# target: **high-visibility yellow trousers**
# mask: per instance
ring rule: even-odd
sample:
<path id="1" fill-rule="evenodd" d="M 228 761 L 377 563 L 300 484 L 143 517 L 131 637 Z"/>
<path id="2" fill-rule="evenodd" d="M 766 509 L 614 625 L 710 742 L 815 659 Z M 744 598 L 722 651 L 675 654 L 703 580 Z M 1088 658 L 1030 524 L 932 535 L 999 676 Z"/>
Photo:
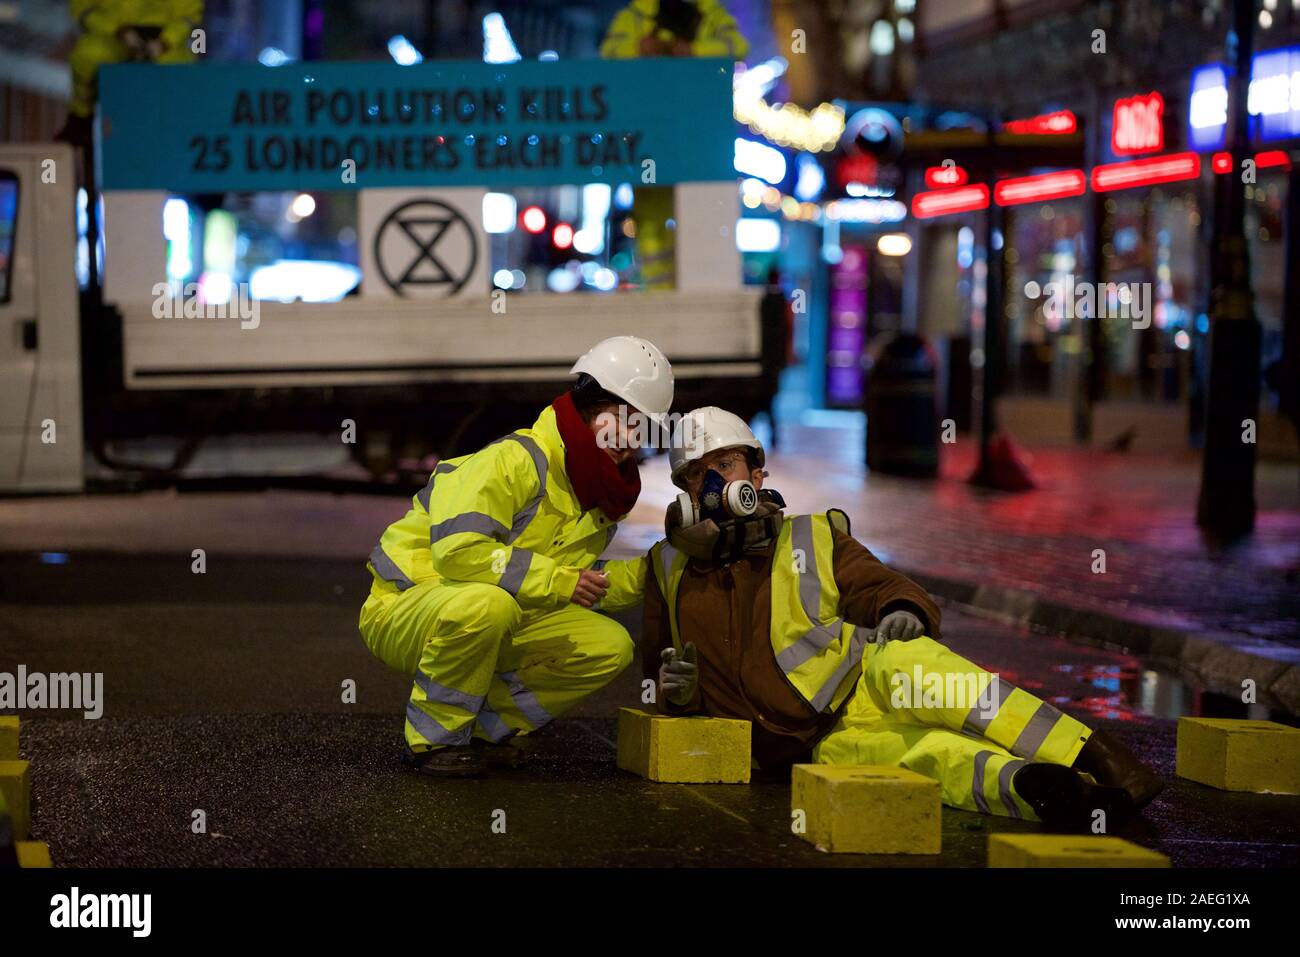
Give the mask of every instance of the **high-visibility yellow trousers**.
<path id="1" fill-rule="evenodd" d="M 939 781 L 943 803 L 953 807 L 1035 821 L 1040 819 L 1011 786 L 1012 775 L 1029 760 L 1071 766 L 1092 731 L 1085 725 L 1031 694 L 970 662 L 928 637 L 867 647 L 858 685 L 836 724 L 812 751 L 816 763 L 901 766 Z"/>
<path id="2" fill-rule="evenodd" d="M 558 611 L 525 615 L 510 593 L 494 585 L 440 581 L 420 583 L 398 594 L 373 592 L 361 610 L 360 629 L 369 649 L 390 667 L 415 676 L 406 711 L 405 737 L 412 749 L 469 744 L 472 736 L 496 743 L 537 730 L 616 677 L 631 662 L 635 648 L 627 631 L 618 622 L 575 604 Z"/>
<path id="3" fill-rule="evenodd" d="M 633 213 L 636 224 L 636 249 L 639 262 L 643 290 L 675 289 L 675 233 L 667 227 L 667 220 L 674 218 L 674 195 L 672 187 L 640 187 L 635 191 Z"/>

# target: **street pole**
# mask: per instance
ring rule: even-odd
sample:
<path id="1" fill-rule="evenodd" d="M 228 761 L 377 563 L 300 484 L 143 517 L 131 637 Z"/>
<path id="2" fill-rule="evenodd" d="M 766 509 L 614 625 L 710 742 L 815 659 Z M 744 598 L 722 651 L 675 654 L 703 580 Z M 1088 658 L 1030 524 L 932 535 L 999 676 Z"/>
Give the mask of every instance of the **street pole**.
<path id="1" fill-rule="evenodd" d="M 1079 376 L 1074 389 L 1074 437 L 1078 444 L 1089 444 L 1093 437 L 1093 409 L 1102 397 L 1105 375 L 1105 343 L 1098 311 L 1095 307 L 1080 317 Z M 1106 195 L 1091 190 L 1084 199 L 1084 247 L 1082 251 L 1083 267 L 1080 271 L 1085 281 L 1097 290 L 1103 280 L 1105 239 L 1103 233 L 1106 216 Z M 1102 96 L 1095 85 L 1090 92 L 1085 131 L 1085 169 L 1091 169 L 1102 163 Z"/>
<path id="2" fill-rule="evenodd" d="M 991 202 L 984 214 L 984 245 L 986 252 L 986 265 L 984 323 L 982 342 L 983 360 L 980 379 L 980 430 L 978 462 L 970 481 L 975 485 L 993 486 L 997 484 L 992 471 L 989 453 L 992 440 L 997 431 L 996 402 L 1000 391 L 1003 360 L 1002 322 L 1004 310 L 1004 260 L 1006 243 L 1004 210 L 1001 205 Z M 1001 248 L 994 248 L 997 241 L 1001 242 Z"/>
<path id="3" fill-rule="evenodd" d="M 910 215 L 905 222 L 905 232 L 911 242 L 912 253 L 903 257 L 903 278 L 901 302 L 900 332 L 920 334 L 921 330 L 920 316 L 923 303 L 922 272 L 920 257 L 922 246 L 920 221 Z M 914 195 L 923 188 L 921 171 L 910 168 L 906 174 L 907 195 Z"/>
<path id="4" fill-rule="evenodd" d="M 1283 351 L 1280 363 L 1275 369 L 1274 387 L 1279 393 L 1281 411 L 1300 433 L 1300 236 L 1296 235 L 1300 227 L 1300 164 L 1293 164 L 1288 176 L 1286 218 L 1284 224 L 1285 248 L 1285 274 L 1283 321 Z"/>
<path id="5" fill-rule="evenodd" d="M 1213 250 L 1216 261 L 1216 283 L 1211 300 L 1210 363 L 1201 487 L 1197 510 L 1197 522 L 1209 541 L 1223 545 L 1251 534 L 1255 517 L 1254 477 L 1259 398 L 1261 331 L 1255 312 L 1250 277 L 1249 253 L 1244 228 L 1245 199 L 1242 169 L 1250 149 L 1247 104 L 1255 17 L 1254 0 L 1234 0 L 1224 51 L 1229 68 L 1229 124 L 1225 131 L 1234 166 L 1230 174 L 1217 177 Z"/>
<path id="6" fill-rule="evenodd" d="M 979 444 L 976 468 L 968 480 L 972 484 L 989 487 L 996 487 L 990 456 L 990 444 L 997 431 L 996 402 L 1000 379 L 1001 325 L 1002 321 L 1004 282 L 1003 257 L 1005 253 L 1005 244 L 1003 206 L 991 200 L 984 214 L 985 286 L 984 322 L 980 346 L 983 356 L 979 378 Z M 989 152 L 993 153 L 995 135 L 1001 127 L 1001 117 L 995 113 L 986 117 Z M 996 166 L 995 162 L 982 171 L 992 180 Z M 994 249 L 998 240 L 1003 248 Z"/>

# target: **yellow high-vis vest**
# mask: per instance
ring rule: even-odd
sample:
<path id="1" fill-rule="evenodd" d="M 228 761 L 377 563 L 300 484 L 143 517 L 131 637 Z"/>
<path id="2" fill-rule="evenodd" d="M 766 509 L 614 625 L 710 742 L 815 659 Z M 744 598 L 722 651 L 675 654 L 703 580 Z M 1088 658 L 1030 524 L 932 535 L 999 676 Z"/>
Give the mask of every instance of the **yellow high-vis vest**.
<path id="1" fill-rule="evenodd" d="M 400 592 L 427 581 L 479 582 L 497 585 L 513 596 L 525 613 L 559 610 L 570 602 L 581 569 L 604 570 L 611 584 L 599 608 L 614 611 L 639 604 L 643 596 L 645 559 L 598 561 L 618 529 L 597 507 L 584 512 L 566 475 L 564 449 L 552 407 L 547 406 L 531 428 L 518 430 L 474 453 L 440 462 L 404 517 L 388 527 L 367 563 L 374 577 L 372 592 Z"/>
<path id="2" fill-rule="evenodd" d="M 695 57 L 725 57 L 734 60 L 743 60 L 749 50 L 749 43 L 739 31 L 736 20 L 718 0 L 700 0 L 697 4 L 701 19 L 691 44 L 691 55 Z M 659 0 L 634 0 L 616 14 L 601 44 L 600 56 L 612 59 L 629 59 L 641 56 L 640 43 L 643 38 L 660 32 L 657 23 Z M 663 39 L 672 39 L 665 31 Z"/>
<path id="3" fill-rule="evenodd" d="M 853 691 L 870 633 L 839 618 L 839 595 L 833 573 L 833 528 L 848 531 L 844 513 L 834 510 L 826 514 L 787 517 L 779 533 L 771 569 L 771 611 L 770 634 L 773 653 L 786 678 L 806 702 L 818 713 L 834 713 Z M 677 598 L 688 557 L 663 539 L 651 548 L 650 563 L 669 610 L 668 616 L 674 648 L 681 653 Z"/>

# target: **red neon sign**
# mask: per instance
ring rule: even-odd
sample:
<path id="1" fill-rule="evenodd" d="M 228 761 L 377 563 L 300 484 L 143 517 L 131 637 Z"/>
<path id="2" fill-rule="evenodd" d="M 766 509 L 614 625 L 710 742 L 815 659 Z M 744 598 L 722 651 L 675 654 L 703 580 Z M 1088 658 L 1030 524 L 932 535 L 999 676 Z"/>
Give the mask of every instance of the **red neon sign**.
<path id="1" fill-rule="evenodd" d="M 1290 158 L 1286 151 L 1278 150 L 1271 150 L 1257 153 L 1254 158 L 1257 169 L 1275 167 L 1290 167 Z M 1212 155 L 1211 164 L 1213 171 L 1217 174 L 1223 174 L 1232 170 L 1232 157 L 1230 152 L 1222 151 Z"/>
<path id="2" fill-rule="evenodd" d="M 974 184 L 950 189 L 917 193 L 912 200 L 912 212 L 915 217 L 922 219 L 963 212 L 973 211 L 987 208 L 989 204 L 989 190 L 985 184 Z"/>
<path id="3" fill-rule="evenodd" d="M 1115 101 L 1113 114 L 1112 149 L 1116 155 L 1129 155 L 1162 150 L 1164 146 L 1163 115 L 1164 103 L 1162 96 L 1157 92 Z"/>
<path id="4" fill-rule="evenodd" d="M 1200 174 L 1200 156 L 1195 153 L 1179 153 L 1103 165 L 1093 168 L 1090 183 L 1095 191 L 1102 192 L 1177 181 L 1195 178 Z"/>
<path id="5" fill-rule="evenodd" d="M 967 181 L 967 173 L 961 167 L 954 165 L 946 165 L 937 167 L 930 167 L 925 170 L 924 178 L 926 186 L 932 188 L 941 188 L 964 185 Z"/>
<path id="6" fill-rule="evenodd" d="M 1003 129 L 1007 132 L 1015 134 L 1069 134 L 1077 131 L 1077 119 L 1071 110 L 1061 110 L 1024 119 L 1010 121 L 1004 124 Z"/>
<path id="7" fill-rule="evenodd" d="M 1005 180 L 994 184 L 994 199 L 1000 205 L 1006 206 L 1082 195 L 1086 188 L 1086 180 L 1082 171 L 1076 169 Z"/>

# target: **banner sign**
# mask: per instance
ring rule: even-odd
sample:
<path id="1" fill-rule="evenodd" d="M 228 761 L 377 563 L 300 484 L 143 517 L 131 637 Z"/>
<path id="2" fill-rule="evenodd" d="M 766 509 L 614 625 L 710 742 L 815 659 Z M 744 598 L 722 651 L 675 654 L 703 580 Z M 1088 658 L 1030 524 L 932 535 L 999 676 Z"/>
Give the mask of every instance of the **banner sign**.
<path id="1" fill-rule="evenodd" d="M 308 190 L 457 185 L 499 187 L 560 184 L 646 182 L 642 171 L 652 170 L 655 184 L 733 179 L 732 63 L 726 59 L 655 58 L 638 60 L 523 61 L 510 64 L 430 60 L 409 67 L 387 62 L 313 61 L 270 67 L 249 64 L 109 65 L 99 70 L 101 185 L 105 189 L 193 192 Z"/>

